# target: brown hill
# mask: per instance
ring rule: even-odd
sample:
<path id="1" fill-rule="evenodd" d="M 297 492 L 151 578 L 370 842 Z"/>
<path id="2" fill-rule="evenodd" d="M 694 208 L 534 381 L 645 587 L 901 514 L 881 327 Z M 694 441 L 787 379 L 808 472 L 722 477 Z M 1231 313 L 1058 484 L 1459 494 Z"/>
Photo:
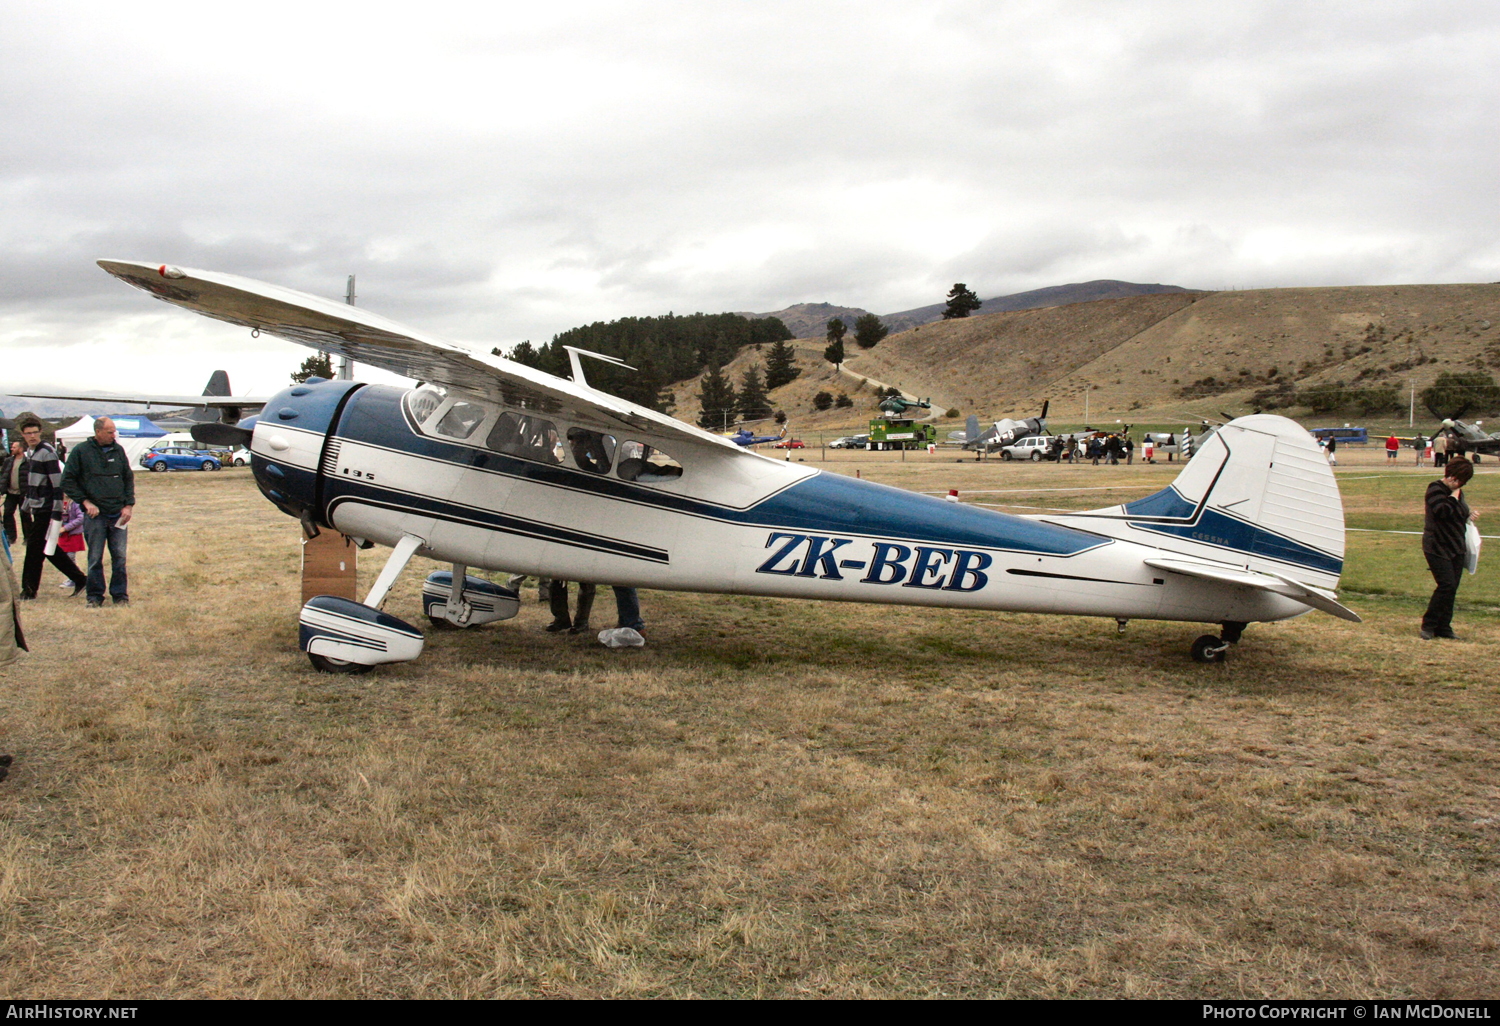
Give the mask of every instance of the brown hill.
<path id="1" fill-rule="evenodd" d="M 828 303 L 802 303 L 769 313 L 741 313 L 748 318 L 779 317 L 796 338 L 825 338 L 827 322 L 836 317 L 842 319 L 851 331 L 858 318 L 869 313 L 864 309 L 839 306 Z"/>
<path id="2" fill-rule="evenodd" d="M 1500 284 L 1274 289 L 1232 292 L 1156 294 L 934 322 L 890 337 L 864 353 L 851 346 L 846 370 L 898 386 L 909 394 L 932 398 L 936 407 L 992 418 L 1029 412 L 1050 398 L 1055 421 L 1083 421 L 1086 401 L 1091 420 L 1195 417 L 1250 412 L 1253 394 L 1287 378 L 1298 387 L 1341 381 L 1354 388 L 1388 384 L 1403 393 L 1426 387 L 1440 372 L 1500 369 Z M 872 412 L 871 390 L 839 376 L 822 359 L 822 334 L 796 343 L 803 375 L 771 396 L 797 425 L 832 428 L 860 425 Z M 816 414 L 811 399 L 819 389 L 859 397 L 857 408 Z M 696 415 L 697 380 L 677 384 L 678 416 L 689 420 Z M 727 368 L 736 380 L 761 354 L 745 351 Z"/>

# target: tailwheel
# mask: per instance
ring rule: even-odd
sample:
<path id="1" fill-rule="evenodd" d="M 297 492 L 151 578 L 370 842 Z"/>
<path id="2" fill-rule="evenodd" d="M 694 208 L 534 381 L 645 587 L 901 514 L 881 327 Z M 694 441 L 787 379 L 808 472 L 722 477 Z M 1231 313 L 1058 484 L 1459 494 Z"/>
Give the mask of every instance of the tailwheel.
<path id="1" fill-rule="evenodd" d="M 1191 654 L 1194 661 L 1201 663 L 1224 663 L 1229 646 L 1228 642 L 1212 635 L 1202 635 L 1194 642 L 1191 648 Z"/>
<path id="2" fill-rule="evenodd" d="M 309 659 L 313 667 L 319 672 L 333 674 L 356 675 L 369 672 L 374 666 L 319 655 L 312 653 L 308 653 Z"/>

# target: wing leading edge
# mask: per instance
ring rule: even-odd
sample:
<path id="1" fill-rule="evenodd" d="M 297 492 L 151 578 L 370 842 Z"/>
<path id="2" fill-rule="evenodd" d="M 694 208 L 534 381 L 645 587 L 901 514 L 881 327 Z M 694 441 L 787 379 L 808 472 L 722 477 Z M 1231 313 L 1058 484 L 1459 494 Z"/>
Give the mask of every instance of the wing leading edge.
<path id="1" fill-rule="evenodd" d="M 649 428 L 722 451 L 744 452 L 734 443 L 675 419 L 599 391 L 499 357 L 477 353 L 443 338 L 411 329 L 389 319 L 343 303 L 238 276 L 193 269 L 114 260 L 98 260 L 99 266 L 114 276 L 161 299 L 212 318 L 264 332 L 315 349 L 331 352 L 399 375 L 440 385 L 505 405 L 549 411 L 567 410 L 588 419 L 605 419 L 639 429 Z M 194 404 L 206 405 L 204 397 L 196 397 Z"/>

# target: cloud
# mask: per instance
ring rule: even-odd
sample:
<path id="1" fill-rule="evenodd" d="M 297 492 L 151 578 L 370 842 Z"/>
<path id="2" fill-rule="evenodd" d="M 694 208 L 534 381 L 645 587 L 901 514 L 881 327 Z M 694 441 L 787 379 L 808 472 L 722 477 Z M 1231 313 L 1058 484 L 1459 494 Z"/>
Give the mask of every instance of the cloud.
<path id="1" fill-rule="evenodd" d="M 128 353 L 168 388 L 199 388 L 207 360 L 243 358 L 256 376 L 290 353 L 221 342 L 220 327 L 157 308 L 93 267 L 98 256 L 168 261 L 244 274 L 323 295 L 342 295 L 346 275 L 357 274 L 362 306 L 481 347 L 541 339 L 586 321 L 677 310 L 767 309 L 822 299 L 889 312 L 936 301 L 959 279 L 988 295 L 1105 276 L 1200 287 L 1500 279 L 1500 254 L 1487 234 L 1500 202 L 1492 185 L 1500 91 L 1500 13 L 1481 3 L 1317 5 L 1242 1 L 1108 6 L 1085 0 L 858 4 L 556 3 L 526 8 L 447 3 L 368 6 L 358 19 L 314 4 L 214 5 L 187 19 L 145 17 L 135 8 L 62 3 L 16 8 L 0 41 L 0 108 L 8 138 L 0 156 L 0 359 L 44 366 L 95 345 L 103 362 L 71 363 L 70 377 L 118 378 L 105 353 Z"/>

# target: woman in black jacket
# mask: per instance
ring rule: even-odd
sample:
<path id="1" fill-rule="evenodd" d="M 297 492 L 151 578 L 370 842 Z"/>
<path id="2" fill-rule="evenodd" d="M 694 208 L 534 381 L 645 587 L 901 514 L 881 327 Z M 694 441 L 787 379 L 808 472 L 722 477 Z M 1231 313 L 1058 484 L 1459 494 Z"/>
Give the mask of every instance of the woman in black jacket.
<path id="1" fill-rule="evenodd" d="M 1468 460 L 1460 456 L 1449 461 L 1442 479 L 1431 483 L 1426 490 L 1423 541 L 1423 552 L 1437 586 L 1422 619 L 1420 635 L 1423 640 L 1437 638 L 1456 639 L 1451 623 L 1455 599 L 1466 560 L 1466 532 L 1468 523 L 1478 518 L 1463 499 L 1462 490 L 1472 477 L 1474 468 Z"/>

